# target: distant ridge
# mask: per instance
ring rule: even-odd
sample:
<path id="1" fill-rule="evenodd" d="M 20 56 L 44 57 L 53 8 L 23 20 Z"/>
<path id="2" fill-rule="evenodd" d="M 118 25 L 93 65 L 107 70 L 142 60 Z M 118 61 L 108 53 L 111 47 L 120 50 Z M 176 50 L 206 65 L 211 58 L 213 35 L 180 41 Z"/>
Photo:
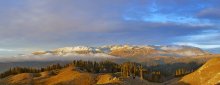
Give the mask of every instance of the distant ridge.
<path id="1" fill-rule="evenodd" d="M 50 54 L 63 56 L 69 54 L 67 55 L 76 54 L 90 54 L 103 53 L 109 55 L 121 57 L 129 57 L 146 56 L 165 56 L 163 55 L 170 56 L 174 56 L 178 57 L 187 56 L 195 56 L 211 54 L 199 48 L 195 47 L 178 45 L 160 45 L 162 46 L 154 45 L 109 45 L 109 46 L 91 47 L 87 46 L 83 46 L 65 47 L 56 49 L 48 51 L 37 51 L 32 53 L 32 54 L 37 55 L 41 55 Z"/>

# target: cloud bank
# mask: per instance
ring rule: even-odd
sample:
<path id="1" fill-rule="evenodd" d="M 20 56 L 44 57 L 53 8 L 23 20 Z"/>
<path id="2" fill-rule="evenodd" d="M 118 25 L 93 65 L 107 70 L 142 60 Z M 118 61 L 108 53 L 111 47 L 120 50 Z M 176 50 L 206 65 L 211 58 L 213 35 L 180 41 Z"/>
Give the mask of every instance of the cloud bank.
<path id="1" fill-rule="evenodd" d="M 0 57 L 0 62 L 17 62 L 32 61 L 64 61 L 79 60 L 87 60 L 98 61 L 112 59 L 120 59 L 117 57 L 102 53 L 97 53 L 95 54 L 67 54 L 62 56 L 49 54 L 41 55 L 31 55 L 33 54 L 28 55 L 24 55 L 10 56 Z"/>

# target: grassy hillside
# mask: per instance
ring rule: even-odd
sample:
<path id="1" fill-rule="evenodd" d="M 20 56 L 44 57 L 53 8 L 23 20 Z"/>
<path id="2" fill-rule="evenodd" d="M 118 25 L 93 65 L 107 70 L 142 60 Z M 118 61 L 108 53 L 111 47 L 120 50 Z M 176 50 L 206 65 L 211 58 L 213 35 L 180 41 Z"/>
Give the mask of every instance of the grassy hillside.
<path id="1" fill-rule="evenodd" d="M 193 85 L 219 85 L 220 83 L 220 58 L 214 58 L 210 60 L 197 70 L 194 72 L 190 74 L 183 77 L 180 81 L 181 82 L 182 82 Z"/>
<path id="2" fill-rule="evenodd" d="M 54 64 L 44 67 L 39 68 L 29 67 L 18 67 L 12 68 L 0 74 L 0 84 L 11 85 L 70 85 L 68 84 L 77 85 L 92 85 L 96 84 L 119 85 L 157 85 L 177 85 L 181 84 L 186 85 L 184 84 L 199 85 L 213 85 L 218 83 L 220 79 L 219 73 L 220 71 L 218 68 L 220 64 L 220 58 L 214 57 L 206 63 L 201 67 L 202 64 L 194 62 L 184 63 L 174 63 L 157 65 L 149 66 L 142 63 L 129 62 L 125 62 L 120 64 L 109 61 L 95 62 L 97 61 L 89 61 L 75 60 L 69 63 L 65 64 Z"/>
<path id="3" fill-rule="evenodd" d="M 17 85 L 93 85 L 97 84 L 120 85 L 135 85 L 135 84 L 139 85 L 154 84 L 158 84 L 156 83 L 151 83 L 145 80 L 140 80 L 140 78 L 138 78 L 134 79 L 130 77 L 126 78 L 122 77 L 121 78 L 119 74 L 110 74 L 106 73 L 102 74 L 94 74 L 86 72 L 84 72 L 75 68 L 74 66 L 70 66 L 62 69 L 49 71 L 48 71 L 37 73 L 23 73 L 11 76 L 9 76 L 0 80 L 0 83 L 8 85 L 8 84 Z M 50 72 L 55 71 L 56 73 L 57 74 L 53 74 Z"/>

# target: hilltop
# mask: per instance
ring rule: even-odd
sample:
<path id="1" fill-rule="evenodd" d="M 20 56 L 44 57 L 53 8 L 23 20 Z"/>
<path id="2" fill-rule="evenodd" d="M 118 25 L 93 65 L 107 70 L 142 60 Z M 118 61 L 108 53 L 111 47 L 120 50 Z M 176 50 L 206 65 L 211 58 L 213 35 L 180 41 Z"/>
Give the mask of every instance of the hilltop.
<path id="1" fill-rule="evenodd" d="M 204 65 L 194 72 L 190 74 L 183 77 L 179 82 L 183 82 L 187 84 L 196 85 L 219 85 L 220 83 L 220 58 L 214 58 L 210 60 L 204 64 Z"/>

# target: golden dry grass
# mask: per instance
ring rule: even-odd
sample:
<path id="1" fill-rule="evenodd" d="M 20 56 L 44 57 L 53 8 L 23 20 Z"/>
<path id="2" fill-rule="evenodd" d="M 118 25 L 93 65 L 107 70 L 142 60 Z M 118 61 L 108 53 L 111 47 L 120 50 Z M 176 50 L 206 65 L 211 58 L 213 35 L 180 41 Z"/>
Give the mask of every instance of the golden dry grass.
<path id="1" fill-rule="evenodd" d="M 210 60 L 206 63 L 200 68 L 196 71 L 190 74 L 183 77 L 179 82 L 182 82 L 187 83 L 193 85 L 214 85 L 220 82 L 220 58 L 214 58 Z"/>
<path id="2" fill-rule="evenodd" d="M 29 85 L 33 83 L 33 79 L 34 75 L 30 73 L 21 73 L 23 74 L 19 74 L 14 76 L 10 76 L 0 81 L 0 84 L 5 85 Z"/>
<path id="3" fill-rule="evenodd" d="M 102 74 L 104 75 L 99 75 L 97 78 L 97 83 L 95 84 L 102 84 L 115 83 L 120 83 L 120 82 L 119 78 L 115 77 L 111 76 L 113 75 L 107 74 Z"/>
<path id="4" fill-rule="evenodd" d="M 7 84 L 18 85 L 50 85 L 91 85 L 95 83 L 96 82 L 95 77 L 97 77 L 93 74 L 88 73 L 84 72 L 81 72 L 76 70 L 71 66 L 72 67 L 65 68 L 58 71 L 57 75 L 51 74 L 51 72 L 44 72 L 40 73 L 40 76 L 34 76 L 34 74 L 32 73 L 25 73 L 14 75 L 15 76 L 10 76 L 1 80 L 0 81 L 0 85 L 2 84 L 9 85 Z"/>
<path id="5" fill-rule="evenodd" d="M 72 67 L 70 67 L 60 70 L 60 72 L 56 75 L 49 78 L 44 81 L 44 84 L 49 85 L 63 84 L 67 84 L 82 85 L 89 85 L 93 84 L 95 80 L 94 81 L 94 77 L 93 79 L 94 75 L 87 73 L 85 73 L 77 71 Z"/>
<path id="6" fill-rule="evenodd" d="M 75 67 L 71 66 L 60 70 L 55 70 L 53 73 L 53 75 L 51 71 L 40 72 L 38 76 L 34 76 L 37 74 L 31 73 L 24 73 L 11 76 L 8 77 L 1 80 L 0 81 L 0 85 L 101 85 L 140 85 L 148 85 L 157 84 L 155 83 L 151 83 L 145 80 L 143 80 L 143 81 L 138 78 L 135 79 L 131 78 L 119 78 L 110 74 L 93 74 L 85 72 L 83 72 L 74 68 Z M 56 73 L 58 74 L 54 74 L 54 72 Z"/>
<path id="7" fill-rule="evenodd" d="M 136 77 L 135 79 L 131 78 L 121 78 L 114 76 L 111 74 L 93 74 L 81 71 L 76 69 L 72 66 L 62 69 L 58 70 L 48 71 L 42 72 L 38 74 L 30 73 L 24 73 L 11 76 L 5 78 L 0 80 L 0 85 L 94 85 L 98 84 L 113 85 L 163 85 L 165 84 L 174 85 L 178 83 L 184 84 L 199 85 L 213 85 L 218 83 L 220 79 L 220 58 L 213 58 L 206 63 L 200 68 L 196 71 L 190 74 L 185 76 L 180 80 L 178 78 L 168 81 L 164 83 L 155 83 L 149 82 L 145 80 L 140 80 L 140 78 Z"/>

